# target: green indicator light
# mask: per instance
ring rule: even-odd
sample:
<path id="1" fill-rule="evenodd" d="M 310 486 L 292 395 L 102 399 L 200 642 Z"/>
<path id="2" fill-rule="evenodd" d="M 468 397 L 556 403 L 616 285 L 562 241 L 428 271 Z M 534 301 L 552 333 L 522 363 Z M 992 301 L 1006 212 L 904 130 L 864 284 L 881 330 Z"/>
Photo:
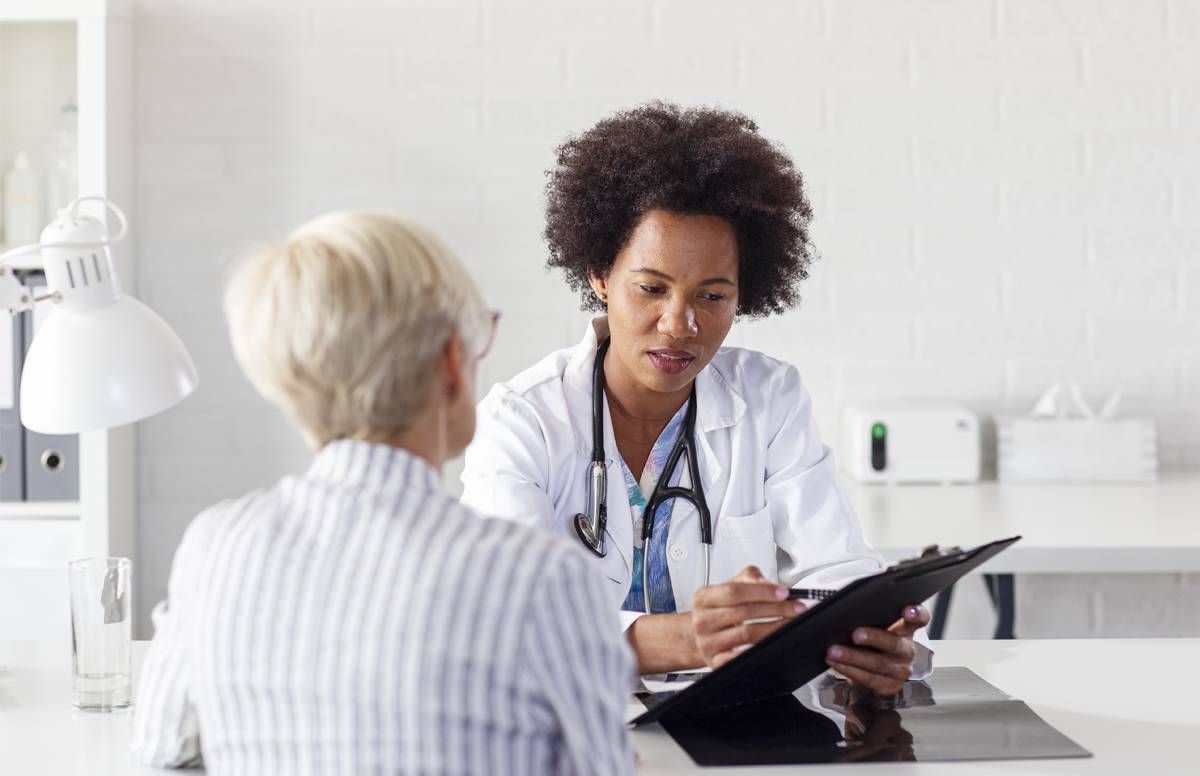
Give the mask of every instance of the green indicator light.
<path id="1" fill-rule="evenodd" d="M 884 438 L 885 434 L 885 428 L 884 424 L 880 423 L 875 423 L 872 428 L 872 436 L 876 439 L 880 439 Z"/>

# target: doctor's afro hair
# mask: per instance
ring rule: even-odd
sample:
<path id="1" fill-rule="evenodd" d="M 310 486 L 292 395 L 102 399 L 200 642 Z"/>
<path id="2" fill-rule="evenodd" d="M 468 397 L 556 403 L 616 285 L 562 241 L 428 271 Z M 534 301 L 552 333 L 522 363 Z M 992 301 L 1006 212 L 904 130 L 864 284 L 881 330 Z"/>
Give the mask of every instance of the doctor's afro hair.
<path id="1" fill-rule="evenodd" d="M 739 315 L 759 317 L 782 311 L 798 303 L 798 283 L 806 277 L 813 255 L 808 232 L 813 210 L 804 193 L 802 176 L 782 149 L 758 134 L 757 124 L 743 114 L 712 108 L 682 108 L 671 103 L 654 102 L 616 113 L 579 135 L 570 137 L 557 150 L 556 165 L 548 171 L 545 237 L 549 246 L 548 267 L 563 268 L 570 286 L 581 293 L 585 310 L 604 310 L 587 283 L 589 273 L 606 276 L 643 214 L 654 209 L 724 218 L 735 228 L 739 255 Z"/>

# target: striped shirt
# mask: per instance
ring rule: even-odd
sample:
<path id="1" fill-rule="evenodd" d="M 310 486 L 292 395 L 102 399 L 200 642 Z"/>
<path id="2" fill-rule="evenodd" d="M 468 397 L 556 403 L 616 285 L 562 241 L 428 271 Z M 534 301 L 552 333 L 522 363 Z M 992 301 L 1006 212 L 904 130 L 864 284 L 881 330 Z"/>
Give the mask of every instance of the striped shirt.
<path id="1" fill-rule="evenodd" d="M 435 471 L 420 458 L 387 445 L 342 440 L 326 445 L 303 476 L 285 478 L 274 487 L 207 510 L 191 523 L 175 556 L 166 600 L 154 609 L 155 637 L 146 655 L 135 711 L 133 749 L 142 762 L 163 767 L 199 764 L 216 774 L 629 773 L 634 762 L 623 714 L 634 676 L 631 652 L 621 636 L 605 582 L 593 574 L 581 552 L 546 532 L 479 517 L 442 491 Z"/>

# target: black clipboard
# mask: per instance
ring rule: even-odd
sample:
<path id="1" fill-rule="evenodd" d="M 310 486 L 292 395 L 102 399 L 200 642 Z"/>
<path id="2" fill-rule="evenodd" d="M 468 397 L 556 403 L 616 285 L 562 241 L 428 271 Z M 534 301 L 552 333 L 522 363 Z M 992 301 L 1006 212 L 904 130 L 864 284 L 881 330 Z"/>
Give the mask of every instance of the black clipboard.
<path id="1" fill-rule="evenodd" d="M 853 629 L 863 626 L 886 628 L 897 620 L 903 606 L 927 600 L 1020 539 L 1018 535 L 967 550 L 953 550 L 899 563 L 880 573 L 856 580 L 687 688 L 662 699 L 630 723 L 634 727 L 720 708 L 789 694 L 828 669 L 824 656 L 829 646 L 848 643 Z"/>

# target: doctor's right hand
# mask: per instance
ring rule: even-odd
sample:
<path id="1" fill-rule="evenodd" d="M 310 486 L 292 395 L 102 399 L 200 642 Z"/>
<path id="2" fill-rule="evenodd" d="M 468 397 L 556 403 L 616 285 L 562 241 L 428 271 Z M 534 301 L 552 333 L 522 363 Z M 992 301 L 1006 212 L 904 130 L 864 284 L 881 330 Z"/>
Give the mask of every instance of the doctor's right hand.
<path id="1" fill-rule="evenodd" d="M 730 581 L 701 588 L 693 596 L 691 616 L 692 634 L 696 649 L 707 665 L 713 668 L 718 667 L 804 611 L 806 607 L 800 602 L 787 600 L 788 587 L 766 581 L 757 567 L 749 565 Z"/>

